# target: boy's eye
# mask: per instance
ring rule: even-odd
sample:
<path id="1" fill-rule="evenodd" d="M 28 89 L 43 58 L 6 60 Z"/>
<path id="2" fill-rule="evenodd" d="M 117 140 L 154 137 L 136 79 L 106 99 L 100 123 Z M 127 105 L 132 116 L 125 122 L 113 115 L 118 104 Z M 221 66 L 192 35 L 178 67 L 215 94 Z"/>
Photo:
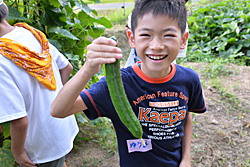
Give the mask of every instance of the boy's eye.
<path id="1" fill-rule="evenodd" d="M 142 34 L 139 36 L 149 37 L 151 35 L 147 34 Z"/>
<path id="2" fill-rule="evenodd" d="M 169 34 L 165 35 L 165 37 L 174 37 L 176 36 L 172 34 Z"/>

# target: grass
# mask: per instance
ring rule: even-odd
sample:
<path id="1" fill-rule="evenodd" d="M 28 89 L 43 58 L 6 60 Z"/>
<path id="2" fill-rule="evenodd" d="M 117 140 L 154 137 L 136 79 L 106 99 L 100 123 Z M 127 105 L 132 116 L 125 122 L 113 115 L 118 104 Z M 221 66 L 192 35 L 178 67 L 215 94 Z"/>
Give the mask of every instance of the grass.
<path id="1" fill-rule="evenodd" d="M 120 8 L 122 9 L 105 10 L 98 11 L 98 15 L 101 16 L 105 17 L 106 18 L 111 21 L 113 25 L 121 25 L 125 27 L 125 25 L 127 21 L 128 15 L 132 12 L 133 8 L 131 7 L 127 8 L 125 8 L 125 18 L 124 15 L 124 9 Z"/>
<path id="2" fill-rule="evenodd" d="M 99 135 L 98 140 L 92 140 L 100 144 L 102 148 L 103 149 L 107 150 L 106 157 L 110 155 L 117 153 L 117 147 L 116 134 L 112 124 L 111 120 L 105 117 L 100 117 L 102 118 L 98 118 L 90 122 L 90 125 L 93 127 L 98 129 Z"/>
<path id="3" fill-rule="evenodd" d="M 99 166 L 101 165 L 103 161 L 117 153 L 118 149 L 117 144 L 116 134 L 113 126 L 111 120 L 105 117 L 101 117 L 91 121 L 83 114 L 83 117 L 87 119 L 87 121 L 87 122 L 82 123 L 78 118 L 79 130 L 80 130 L 76 137 L 74 141 L 74 147 L 73 152 L 75 152 L 74 155 L 77 155 L 77 152 L 80 152 L 81 149 L 84 149 L 84 144 L 89 143 L 88 145 L 93 145 L 97 146 L 101 149 L 106 151 L 105 158 L 97 159 L 93 157 L 89 156 L 88 158 L 83 158 L 81 166 L 87 167 L 88 166 Z"/>
<path id="4" fill-rule="evenodd" d="M 203 68 L 201 71 L 202 75 L 207 78 L 215 78 L 222 75 L 224 76 L 228 76 L 231 72 L 229 69 L 224 66 L 223 59 L 218 58 L 218 60 L 217 60 L 212 63 L 211 63 L 204 67 Z"/>
<path id="5" fill-rule="evenodd" d="M 103 160 L 101 159 L 102 160 L 98 159 L 96 159 L 91 157 L 87 159 L 83 159 L 82 164 L 83 167 L 88 167 L 99 166 Z M 92 162 L 91 163 L 91 164 L 88 163 Z"/>

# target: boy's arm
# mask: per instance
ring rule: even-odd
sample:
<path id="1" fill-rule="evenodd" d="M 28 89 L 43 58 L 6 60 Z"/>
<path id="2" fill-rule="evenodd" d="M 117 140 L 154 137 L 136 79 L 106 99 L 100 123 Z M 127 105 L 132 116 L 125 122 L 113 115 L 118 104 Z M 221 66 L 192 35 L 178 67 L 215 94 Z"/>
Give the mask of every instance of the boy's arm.
<path id="1" fill-rule="evenodd" d="M 182 159 L 180 165 L 180 167 L 191 167 L 191 146 L 192 130 L 192 113 L 190 112 L 187 113 L 187 118 L 185 123 L 184 126 L 184 135 L 182 139 Z"/>
<path id="2" fill-rule="evenodd" d="M 73 69 L 73 67 L 69 62 L 68 65 L 64 68 L 59 70 L 60 72 L 61 78 L 63 85 L 66 83 Z"/>
<path id="3" fill-rule="evenodd" d="M 28 157 L 26 152 L 24 148 L 24 145 L 26 138 L 28 126 L 28 119 L 26 115 L 25 117 L 11 121 L 11 126 L 10 130 L 11 136 L 11 147 L 12 153 L 17 163 L 21 165 L 22 166 L 34 167 L 36 166 Z"/>
<path id="4" fill-rule="evenodd" d="M 88 45 L 87 50 L 87 59 L 82 68 L 66 83 L 57 96 L 53 102 L 51 108 L 51 116 L 62 118 L 79 112 L 83 110 L 88 109 L 80 96 L 79 96 L 81 92 L 85 86 L 92 77 L 94 75 L 99 72 L 103 64 L 114 63 L 118 59 L 122 59 L 121 49 L 115 47 L 116 42 L 111 39 L 103 37 L 99 37 L 92 42 L 92 44 Z"/>

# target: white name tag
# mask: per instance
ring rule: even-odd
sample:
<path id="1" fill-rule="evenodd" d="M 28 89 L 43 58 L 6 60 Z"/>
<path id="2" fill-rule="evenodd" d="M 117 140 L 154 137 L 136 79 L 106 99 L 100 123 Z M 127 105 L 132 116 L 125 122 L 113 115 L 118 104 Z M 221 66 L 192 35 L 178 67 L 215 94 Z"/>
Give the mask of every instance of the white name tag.
<path id="1" fill-rule="evenodd" d="M 127 144 L 128 150 L 129 153 L 134 152 L 146 152 L 150 150 L 152 150 L 152 146 L 151 139 L 134 139 L 132 140 L 127 140 Z"/>

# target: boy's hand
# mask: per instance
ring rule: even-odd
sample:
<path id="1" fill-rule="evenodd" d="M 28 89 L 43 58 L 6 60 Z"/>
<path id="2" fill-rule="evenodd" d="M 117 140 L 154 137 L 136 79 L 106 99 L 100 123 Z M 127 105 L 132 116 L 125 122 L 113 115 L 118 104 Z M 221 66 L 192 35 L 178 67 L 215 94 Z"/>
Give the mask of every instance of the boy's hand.
<path id="1" fill-rule="evenodd" d="M 91 44 L 87 46 L 87 59 L 85 63 L 85 65 L 91 75 L 93 75 L 99 72 L 102 65 L 103 64 L 115 63 L 116 59 L 121 59 L 122 57 L 122 52 L 120 48 L 116 47 L 116 43 L 117 44 L 114 40 L 104 37 L 100 37 L 96 39 Z"/>
<path id="2" fill-rule="evenodd" d="M 24 167 L 36 167 L 36 164 L 34 163 L 29 159 L 25 150 L 23 150 L 23 152 L 18 154 L 14 153 L 13 154 L 14 157 L 17 163 Z"/>

